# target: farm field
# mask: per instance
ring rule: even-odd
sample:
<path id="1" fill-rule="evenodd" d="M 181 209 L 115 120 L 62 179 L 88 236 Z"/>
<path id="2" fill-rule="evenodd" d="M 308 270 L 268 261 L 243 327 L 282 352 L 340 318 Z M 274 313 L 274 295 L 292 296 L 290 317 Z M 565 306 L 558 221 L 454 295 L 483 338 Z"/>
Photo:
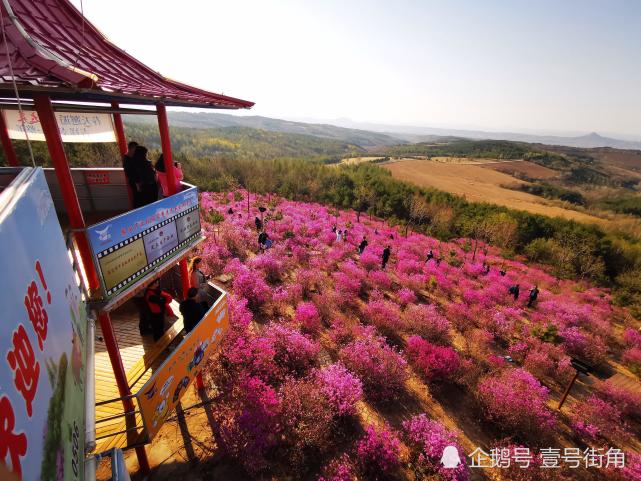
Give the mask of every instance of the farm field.
<path id="1" fill-rule="evenodd" d="M 381 165 L 390 171 L 395 178 L 424 187 L 432 187 L 466 197 L 469 201 L 488 202 L 534 213 L 575 220 L 582 222 L 604 224 L 607 220 L 556 205 L 552 202 L 531 194 L 502 187 L 504 185 L 512 185 L 523 183 L 509 174 L 493 170 L 503 163 L 479 165 L 436 162 L 428 160 L 403 159 Z"/>
<path id="2" fill-rule="evenodd" d="M 625 310 L 612 306 L 610 293 L 591 284 L 556 279 L 537 267 L 502 258 L 497 249 L 482 245 L 473 259 L 472 243 L 464 239 L 446 243 L 412 232 L 407 238 L 378 219 L 357 223 L 355 213 L 335 211 L 322 205 L 251 196 L 250 209 L 240 192 L 231 202 L 225 193 L 203 193 L 202 199 L 203 229 L 208 238 L 200 249 L 206 271 L 230 290 L 231 328 L 218 354 L 208 362 L 206 377 L 210 399 L 164 426 L 159 447 L 151 449 L 151 457 L 163 466 L 158 479 L 252 479 L 335 481 L 368 480 L 624 481 L 641 479 L 640 406 L 641 342 L 640 323 Z M 546 448 L 606 456 L 621 450 L 628 457 L 624 467 L 570 467 L 560 459 L 558 469 L 541 469 Z M 474 467 L 470 455 L 478 449 L 485 453 L 530 453 L 528 467 L 519 462 L 508 468 Z M 571 356 L 595 367 L 590 376 L 580 376 L 561 411 L 556 407 L 573 372 Z M 263 253 L 258 248 L 255 221 L 260 206 L 266 206 L 265 229 L 274 245 Z M 459 453 L 449 469 L 440 462 L 447 446 Z M 535 285 L 540 289 L 539 298 L 528 307 L 527 289 Z M 347 240 L 338 239 L 331 226 L 348 230 Z M 388 263 L 383 269 L 381 255 L 387 245 L 392 252 Z M 510 296 L 508 288 L 519 283 L 522 295 Z M 356 249 L 364 236 L 369 241 L 362 254 Z"/>
<path id="3" fill-rule="evenodd" d="M 556 171 L 529 161 L 522 160 L 518 161 L 504 161 L 487 164 L 484 167 L 513 176 L 520 175 L 533 179 L 551 179 L 559 176 L 559 172 Z"/>

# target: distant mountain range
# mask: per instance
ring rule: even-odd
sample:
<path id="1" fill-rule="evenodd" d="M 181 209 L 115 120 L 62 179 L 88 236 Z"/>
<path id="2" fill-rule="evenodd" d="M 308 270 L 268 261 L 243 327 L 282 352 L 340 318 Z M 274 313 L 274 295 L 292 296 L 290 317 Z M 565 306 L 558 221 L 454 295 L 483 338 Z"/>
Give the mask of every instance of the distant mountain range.
<path id="1" fill-rule="evenodd" d="M 388 125 L 371 123 L 360 123 L 345 119 L 338 119 L 330 123 L 312 123 L 292 121 L 258 116 L 240 116 L 208 112 L 169 112 L 170 124 L 175 126 L 200 129 L 232 127 L 245 127 L 277 132 L 302 134 L 333 139 L 360 146 L 365 149 L 388 145 L 433 141 L 441 137 L 457 137 L 473 139 L 491 139 L 585 148 L 606 147 L 641 150 L 641 142 L 604 137 L 594 132 L 580 136 L 567 136 L 539 135 L 511 132 L 492 132 L 473 130 Z M 154 117 L 138 116 L 126 116 L 129 122 L 155 122 Z"/>

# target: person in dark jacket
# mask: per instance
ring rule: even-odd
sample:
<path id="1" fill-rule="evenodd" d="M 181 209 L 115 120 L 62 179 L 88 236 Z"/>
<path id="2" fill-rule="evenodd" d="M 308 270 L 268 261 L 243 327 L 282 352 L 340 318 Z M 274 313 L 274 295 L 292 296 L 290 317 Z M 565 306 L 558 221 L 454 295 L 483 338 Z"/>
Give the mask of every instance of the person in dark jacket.
<path id="1" fill-rule="evenodd" d="M 433 250 L 431 248 L 427 254 L 426 258 L 426 262 L 428 262 L 434 258 Z"/>
<path id="2" fill-rule="evenodd" d="M 529 293 L 529 297 L 527 306 L 532 308 L 532 306 L 537 299 L 538 297 L 539 291 L 537 286 L 533 286 L 530 290 Z"/>
<path id="3" fill-rule="evenodd" d="M 255 217 L 255 225 L 258 232 L 259 232 L 262 230 L 263 226 L 263 224 L 259 217 Z"/>
<path id="4" fill-rule="evenodd" d="M 368 243 L 365 236 L 363 236 L 363 238 L 361 242 L 358 247 L 358 250 L 359 254 L 362 254 L 367 246 L 368 244 Z"/>
<path id="5" fill-rule="evenodd" d="M 194 287 L 190 287 L 187 294 L 188 298 L 181 302 L 179 308 L 183 318 L 184 329 L 187 333 L 191 332 L 200 321 L 205 313 L 203 306 L 197 299 L 198 293 L 198 289 Z"/>
<path id="6" fill-rule="evenodd" d="M 150 321 L 153 335 L 154 342 L 161 338 L 164 332 L 165 316 L 169 305 L 173 299 L 171 295 L 160 287 L 160 280 L 156 279 L 146 289 L 144 298 L 149 310 Z"/>
<path id="7" fill-rule="evenodd" d="M 147 157 L 148 149 L 139 145 L 135 148 L 134 159 L 134 167 L 136 178 L 136 183 L 138 190 L 138 195 L 134 197 L 135 207 L 140 207 L 155 202 L 158 198 L 158 187 L 155 170 L 152 164 Z"/>
<path id="8" fill-rule="evenodd" d="M 519 284 L 514 284 L 516 285 L 512 285 L 507 292 L 513 296 L 515 301 L 517 301 L 520 293 L 520 288 Z"/>
<path id="9" fill-rule="evenodd" d="M 386 269 L 385 268 L 389 260 L 391 253 L 391 246 L 389 245 L 383 250 L 382 257 L 382 269 Z"/>
<path id="10" fill-rule="evenodd" d="M 138 190 L 137 184 L 138 182 L 137 173 L 134 166 L 135 162 L 134 158 L 135 150 L 138 145 L 136 141 L 131 141 L 128 145 L 128 149 L 126 153 L 122 156 L 122 164 L 126 179 L 129 186 L 131 190 L 134 202 L 135 203 Z"/>

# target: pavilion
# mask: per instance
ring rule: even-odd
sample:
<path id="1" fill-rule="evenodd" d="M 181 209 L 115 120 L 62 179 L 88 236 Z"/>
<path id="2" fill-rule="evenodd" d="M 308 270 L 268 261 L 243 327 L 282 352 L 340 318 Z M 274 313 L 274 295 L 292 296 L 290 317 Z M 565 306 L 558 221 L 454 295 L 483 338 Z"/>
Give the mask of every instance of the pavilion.
<path id="1" fill-rule="evenodd" d="M 138 278 L 114 296 L 106 298 L 95 256 L 87 236 L 88 222 L 78 191 L 87 187 L 78 183 L 78 177 L 69 165 L 56 119 L 57 112 L 94 112 L 112 116 L 118 147 L 123 156 L 128 148 L 121 114 L 133 113 L 146 114 L 155 113 L 130 106 L 154 106 L 157 117 L 165 165 L 172 165 L 171 143 L 166 108 L 172 106 L 214 109 L 244 109 L 253 107 L 253 102 L 209 92 L 165 78 L 113 44 L 102 34 L 67 0 L 0 0 L 0 22 L 2 29 L 0 40 L 0 110 L 30 109 L 36 112 L 42 128 L 54 169 L 51 174 L 59 190 L 63 207 L 58 215 L 66 216 L 88 287 L 90 306 L 96 313 L 118 390 L 115 394 L 126 414 L 136 411 L 132 398 L 131 380 L 128 380 L 110 313 L 179 262 L 183 294 L 189 286 L 186 258 L 188 251 L 167 259 L 147 274 Z M 27 159 L 18 159 L 10 138 L 4 116 L 0 114 L 0 139 L 8 164 L 15 167 L 27 164 Z M 142 471 L 149 471 L 144 442 L 132 443 L 129 435 L 122 437 L 121 447 L 135 447 Z M 172 187 L 176 185 L 173 169 L 167 169 L 168 184 Z"/>

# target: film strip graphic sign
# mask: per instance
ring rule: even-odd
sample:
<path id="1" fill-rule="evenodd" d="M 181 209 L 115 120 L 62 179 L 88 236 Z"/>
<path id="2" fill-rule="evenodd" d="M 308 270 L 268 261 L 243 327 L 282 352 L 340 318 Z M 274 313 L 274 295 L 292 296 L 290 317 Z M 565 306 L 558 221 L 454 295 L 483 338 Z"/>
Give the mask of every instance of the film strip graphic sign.
<path id="1" fill-rule="evenodd" d="M 105 288 L 106 297 L 112 297 L 137 280 L 144 277 L 169 259 L 186 250 L 201 234 L 199 207 L 195 205 L 170 218 L 162 221 L 95 254 Z"/>

